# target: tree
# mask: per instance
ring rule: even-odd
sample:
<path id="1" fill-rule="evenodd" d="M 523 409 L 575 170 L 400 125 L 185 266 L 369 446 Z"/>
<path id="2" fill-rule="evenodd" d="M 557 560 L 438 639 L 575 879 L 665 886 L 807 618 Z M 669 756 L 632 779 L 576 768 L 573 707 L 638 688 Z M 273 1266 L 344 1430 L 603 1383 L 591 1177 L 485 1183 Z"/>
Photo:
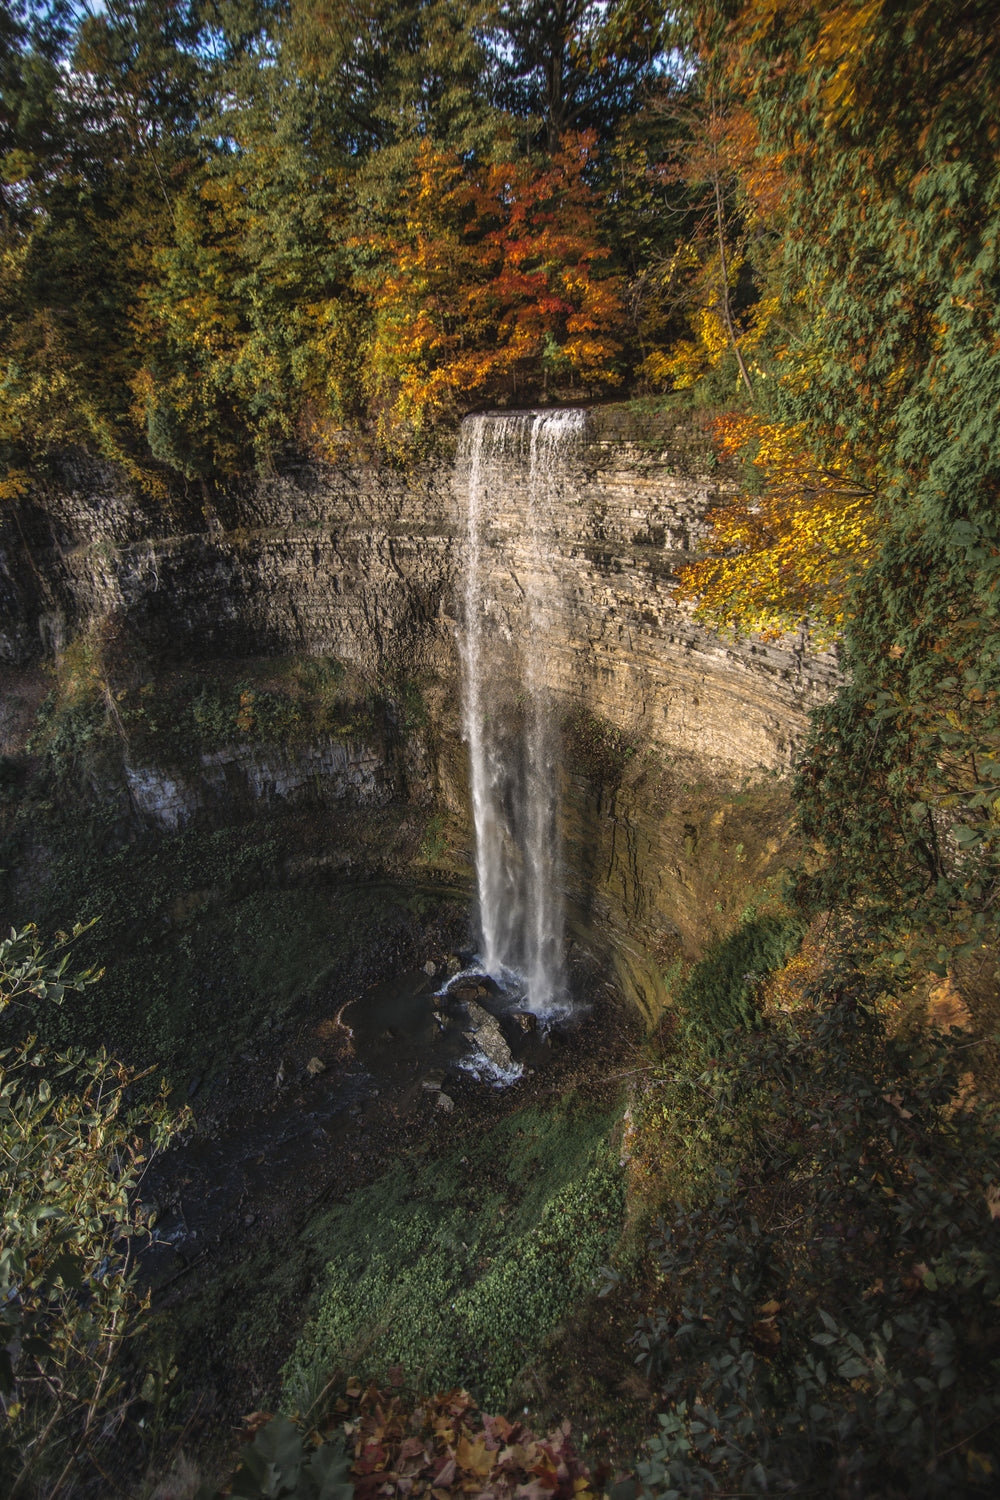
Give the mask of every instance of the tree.
<path id="1" fill-rule="evenodd" d="M 194 164 L 192 140 L 201 66 L 196 53 L 200 24 L 186 0 L 115 0 L 98 14 L 85 16 L 62 44 L 61 66 L 54 70 L 49 108 L 54 124 L 42 142 L 21 153 L 17 193 L 24 210 L 11 224 L 3 248 L 5 278 L 0 297 L 0 384 L 3 390 L 0 442 L 11 463 L 22 465 L 55 448 L 75 443 L 100 451 L 148 483 L 139 458 L 130 405 L 130 384 L 140 359 L 132 332 L 135 298 L 153 246 L 162 241 L 172 221 L 174 193 Z M 21 71 L 41 65 L 35 53 L 28 51 Z"/>
<path id="2" fill-rule="evenodd" d="M 511 395 L 552 379 L 573 377 L 610 384 L 618 378 L 613 366 L 622 314 L 616 277 L 601 278 L 598 267 L 608 254 L 597 239 L 596 196 L 584 176 L 593 150 L 593 137 L 568 138 L 553 162 L 515 162 L 479 167 L 455 155 L 423 149 L 404 204 L 405 216 L 394 236 L 381 238 L 376 246 L 389 268 L 373 291 L 374 333 L 365 359 L 369 397 L 387 441 L 418 430 L 439 411 L 460 400 Z"/>
<path id="3" fill-rule="evenodd" d="M 644 91 L 659 63 L 658 33 L 614 26 L 615 7 L 584 0 L 501 0 L 490 28 L 493 56 L 494 97 L 499 105 L 522 125 L 525 141 L 555 156 L 566 133 L 593 132 L 602 145 L 609 139 L 620 121 L 637 110 Z"/>
<path id="4" fill-rule="evenodd" d="M 102 1053 L 94 1057 L 49 1054 L 30 1036 L 0 1052 L 0 1400 L 6 1421 L 0 1441 L 0 1473 L 12 1498 L 40 1486 L 48 1496 L 58 1495 L 97 1437 L 116 1427 L 128 1402 L 117 1363 L 126 1339 L 137 1329 L 147 1302 L 139 1297 L 130 1247 L 146 1225 L 137 1190 L 147 1163 L 184 1123 L 184 1116 L 170 1116 L 162 1090 L 159 1100 L 141 1114 L 125 1114 L 124 1094 L 140 1077 Z M 33 927 L 0 941 L 0 1016 L 9 1035 L 13 1013 L 41 1002 L 61 1004 L 66 995 L 98 980 L 100 974 L 70 971 L 66 938 L 53 952 L 43 948 Z"/>
<path id="5" fill-rule="evenodd" d="M 802 426 L 765 420 L 751 413 L 728 413 L 715 422 L 721 458 L 744 458 L 744 490 L 721 509 L 712 527 L 708 554 L 683 569 L 681 595 L 696 600 L 698 609 L 722 628 L 774 638 L 807 619 L 816 640 L 829 643 L 842 633 L 851 603 L 852 583 L 877 554 L 881 531 L 874 509 L 875 491 L 870 482 L 853 468 L 849 451 L 832 449 L 819 459 L 810 449 Z"/>
<path id="6" fill-rule="evenodd" d="M 996 515 L 1000 476 L 996 439 L 1000 400 L 1000 51 L 989 8 L 978 0 L 869 0 L 869 4 L 750 1 L 695 8 L 704 38 L 724 41 L 753 105 L 764 151 L 785 152 L 786 190 L 778 266 L 784 306 L 796 310 L 775 377 L 766 383 L 767 420 L 792 426 L 813 463 L 869 489 L 860 572 L 843 608 L 850 682 L 816 722 L 797 785 L 804 827 L 828 851 L 829 863 L 805 888 L 821 901 L 836 892 L 862 903 L 876 898 L 943 949 L 939 960 L 997 941 L 995 810 L 1000 799 L 996 615 L 1000 568 Z"/>

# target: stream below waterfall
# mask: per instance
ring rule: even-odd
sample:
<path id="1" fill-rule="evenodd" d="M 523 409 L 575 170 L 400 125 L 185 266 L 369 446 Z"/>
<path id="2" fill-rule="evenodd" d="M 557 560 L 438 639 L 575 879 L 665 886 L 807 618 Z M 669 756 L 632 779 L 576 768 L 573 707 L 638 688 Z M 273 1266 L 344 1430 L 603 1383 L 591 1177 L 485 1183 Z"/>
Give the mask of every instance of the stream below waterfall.
<path id="1" fill-rule="evenodd" d="M 240 1072 L 203 1103 L 195 1096 L 196 1133 L 153 1165 L 142 1191 L 155 1220 L 153 1243 L 141 1252 L 144 1274 L 153 1286 L 169 1282 L 194 1262 L 212 1254 L 228 1235 L 322 1196 L 343 1197 L 384 1160 L 387 1141 L 433 1129 L 467 1128 L 470 1120 L 506 1112 L 537 1092 L 563 1086 L 566 1075 L 603 1052 L 610 1017 L 616 1033 L 632 1033 L 632 1019 L 596 960 L 576 949 L 567 965 L 577 1002 L 571 1013 L 539 1024 L 475 964 L 433 977 L 420 967 L 393 973 L 342 1001 L 300 1017 L 295 1035 L 271 1038 L 259 1054 L 243 1054 Z M 500 1058 L 490 1053 L 497 1044 L 506 1050 Z"/>

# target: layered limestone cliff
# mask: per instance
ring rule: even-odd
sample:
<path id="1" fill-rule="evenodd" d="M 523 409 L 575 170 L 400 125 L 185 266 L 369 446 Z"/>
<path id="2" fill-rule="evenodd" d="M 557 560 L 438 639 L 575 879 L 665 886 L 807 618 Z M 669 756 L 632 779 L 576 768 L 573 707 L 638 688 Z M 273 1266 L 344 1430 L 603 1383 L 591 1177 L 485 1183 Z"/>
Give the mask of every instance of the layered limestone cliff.
<path id="1" fill-rule="evenodd" d="M 837 676 L 833 657 L 812 652 L 805 637 L 768 644 L 727 642 L 699 626 L 675 596 L 675 570 L 704 536 L 714 507 L 725 504 L 734 482 L 716 464 L 705 426 L 690 418 L 665 420 L 639 434 L 627 418 L 598 411 L 588 421 L 586 440 L 546 486 L 544 554 L 547 685 L 558 705 L 606 720 L 628 737 L 636 764 L 610 789 L 581 774 L 567 780 L 568 887 L 576 909 L 610 933 L 616 950 L 641 955 L 625 967 L 655 976 L 637 984 L 644 1007 L 655 1010 L 656 967 L 640 957 L 674 933 L 693 946 L 703 935 L 712 874 L 693 875 L 698 853 L 716 839 L 725 865 L 737 843 L 760 874 L 771 868 L 773 836 L 710 835 L 711 803 L 680 790 L 703 780 L 734 794 L 747 778 L 787 770 L 804 735 L 809 709 L 829 695 Z M 393 672 L 420 679 L 435 731 L 435 768 L 419 749 L 422 801 L 431 788 L 459 832 L 467 825 L 467 798 L 458 706 L 457 624 L 461 614 L 466 537 L 463 491 L 447 461 L 404 473 L 290 462 L 278 471 L 208 494 L 196 489 L 162 504 L 133 491 L 110 468 L 68 464 L 5 511 L 0 527 L 0 658 L 15 664 L 55 652 L 93 622 L 112 621 L 116 633 L 156 659 L 178 661 L 290 653 L 333 656 L 376 678 Z M 229 756 L 253 795 L 267 799 L 306 797 L 324 776 L 357 803 L 407 792 L 379 768 L 376 748 L 320 748 L 263 769 L 254 757 Z M 482 539 L 493 570 L 498 632 L 516 643 L 539 549 L 525 534 L 525 476 L 515 474 L 490 497 Z M 235 772 L 219 763 L 184 779 L 140 763 L 126 767 L 135 811 L 170 829 L 194 815 Z"/>
<path id="2" fill-rule="evenodd" d="M 465 521 L 451 466 L 445 463 L 406 474 L 299 464 L 204 498 L 199 492 L 158 505 L 129 492 L 115 473 L 92 466 L 68 467 L 6 512 L 0 532 L 0 657 L 14 661 L 58 648 L 88 621 L 109 616 L 145 648 L 183 658 L 287 652 L 324 653 L 377 673 L 389 667 L 433 674 L 447 691 L 458 681 L 454 627 L 460 609 Z M 674 571 L 703 537 L 712 508 L 725 503 L 732 482 L 716 467 L 708 438 L 690 419 L 660 428 L 643 447 L 626 440 L 597 415 L 580 454 L 553 487 L 549 507 L 548 563 L 557 583 L 547 624 L 553 693 L 642 735 L 667 750 L 688 752 L 735 771 L 787 767 L 801 739 L 809 709 L 829 693 L 836 671 L 832 656 L 812 653 L 805 637 L 772 644 L 726 642 L 696 625 L 674 596 Z M 513 636 L 518 632 L 527 568 L 523 484 L 514 476 L 505 492 L 491 495 L 486 534 Z"/>

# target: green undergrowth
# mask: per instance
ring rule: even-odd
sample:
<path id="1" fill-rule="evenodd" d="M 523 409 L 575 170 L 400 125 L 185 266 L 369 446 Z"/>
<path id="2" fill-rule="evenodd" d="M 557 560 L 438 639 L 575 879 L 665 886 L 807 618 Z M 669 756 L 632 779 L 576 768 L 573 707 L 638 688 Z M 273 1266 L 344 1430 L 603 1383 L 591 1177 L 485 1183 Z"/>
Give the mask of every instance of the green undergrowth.
<path id="1" fill-rule="evenodd" d="M 544 1109 L 528 1108 L 417 1171 L 406 1161 L 315 1223 L 308 1233 L 333 1252 L 324 1271 L 317 1312 L 284 1371 L 284 1403 L 291 1409 L 307 1410 L 336 1371 L 380 1378 L 400 1364 L 410 1382 L 428 1391 L 464 1386 L 489 1410 L 503 1410 L 514 1380 L 552 1332 L 591 1290 L 598 1272 L 618 1246 L 625 1212 L 625 1187 L 611 1135 L 617 1112 L 596 1112 L 573 1094 Z"/>
<path id="2" fill-rule="evenodd" d="M 681 996 L 700 996 L 700 1023 L 664 1027 L 657 1054 L 633 1095 L 625 1138 L 632 1194 L 662 1214 L 652 1239 L 637 1344 L 644 1371 L 660 1399 L 659 1429 L 636 1469 L 647 1494 L 700 1500 L 717 1493 L 943 1497 L 993 1494 L 1000 1465 L 1000 1350 L 993 1332 L 1000 1307 L 1000 1184 L 997 1167 L 998 1114 L 995 1101 L 975 1086 L 975 1044 L 967 1033 L 897 1032 L 908 984 L 868 932 L 832 929 L 756 994 L 764 1009 L 741 1011 L 739 1026 L 724 1026 L 743 1005 L 738 971 L 762 936 L 756 919 L 696 965 Z"/>
<path id="3" fill-rule="evenodd" d="M 716 943 L 693 968 L 677 997 L 677 1008 L 689 1030 L 717 1039 L 731 1029 L 752 1027 L 757 1019 L 756 995 L 762 981 L 786 962 L 800 947 L 806 924 L 800 919 L 786 914 L 769 914 L 752 918 L 742 923 L 733 933 Z"/>
<path id="4" fill-rule="evenodd" d="M 53 782 L 63 784 L 125 754 L 131 762 L 171 766 L 231 746 L 267 747 L 306 744 L 321 739 L 379 739 L 424 728 L 429 720 L 419 682 L 395 673 L 377 681 L 329 657 L 254 658 L 168 669 L 124 658 L 115 640 L 105 641 L 97 627 L 67 648 L 53 670 L 53 689 L 41 707 L 30 747 Z"/>

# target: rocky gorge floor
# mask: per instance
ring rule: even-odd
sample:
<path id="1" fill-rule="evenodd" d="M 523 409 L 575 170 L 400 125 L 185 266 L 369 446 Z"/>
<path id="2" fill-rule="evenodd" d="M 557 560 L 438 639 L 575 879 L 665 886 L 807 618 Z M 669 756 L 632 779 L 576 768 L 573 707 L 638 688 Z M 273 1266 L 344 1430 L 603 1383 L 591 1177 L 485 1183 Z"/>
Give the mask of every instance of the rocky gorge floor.
<path id="1" fill-rule="evenodd" d="M 352 996 L 333 995 L 281 1036 L 269 1036 L 209 1099 L 191 1099 L 197 1128 L 148 1175 L 143 1192 L 156 1216 L 152 1242 L 142 1255 L 142 1276 L 152 1295 L 151 1355 L 160 1419 L 183 1445 L 223 1464 L 233 1431 L 252 1410 L 274 1407 L 282 1368 L 311 1308 L 313 1291 L 326 1251 L 309 1233 L 309 1223 L 405 1158 L 417 1174 L 463 1141 L 480 1138 L 498 1123 L 530 1107 L 545 1109 L 576 1092 L 594 1107 L 608 1107 L 640 1064 L 640 1027 L 593 960 L 577 950 L 570 968 L 578 1007 L 570 1019 L 540 1033 L 504 1023 L 523 1070 L 501 1087 L 471 1040 L 467 1014 L 491 1003 L 484 986 L 465 984 L 466 1000 L 443 1000 L 437 991 L 460 960 L 453 945 L 463 926 L 453 919 L 424 933 L 424 964 L 387 977 Z M 626 1310 L 618 1329 L 613 1316 L 601 1319 L 617 1348 L 612 1375 L 593 1359 L 593 1328 L 587 1334 L 587 1388 L 620 1386 L 625 1399 L 635 1401 L 637 1388 L 625 1342 L 632 1329 Z M 565 1393 L 555 1398 L 553 1369 L 533 1377 L 537 1401 L 565 1413 Z M 443 1026 L 442 1003 L 452 1010 L 452 1024 Z"/>

